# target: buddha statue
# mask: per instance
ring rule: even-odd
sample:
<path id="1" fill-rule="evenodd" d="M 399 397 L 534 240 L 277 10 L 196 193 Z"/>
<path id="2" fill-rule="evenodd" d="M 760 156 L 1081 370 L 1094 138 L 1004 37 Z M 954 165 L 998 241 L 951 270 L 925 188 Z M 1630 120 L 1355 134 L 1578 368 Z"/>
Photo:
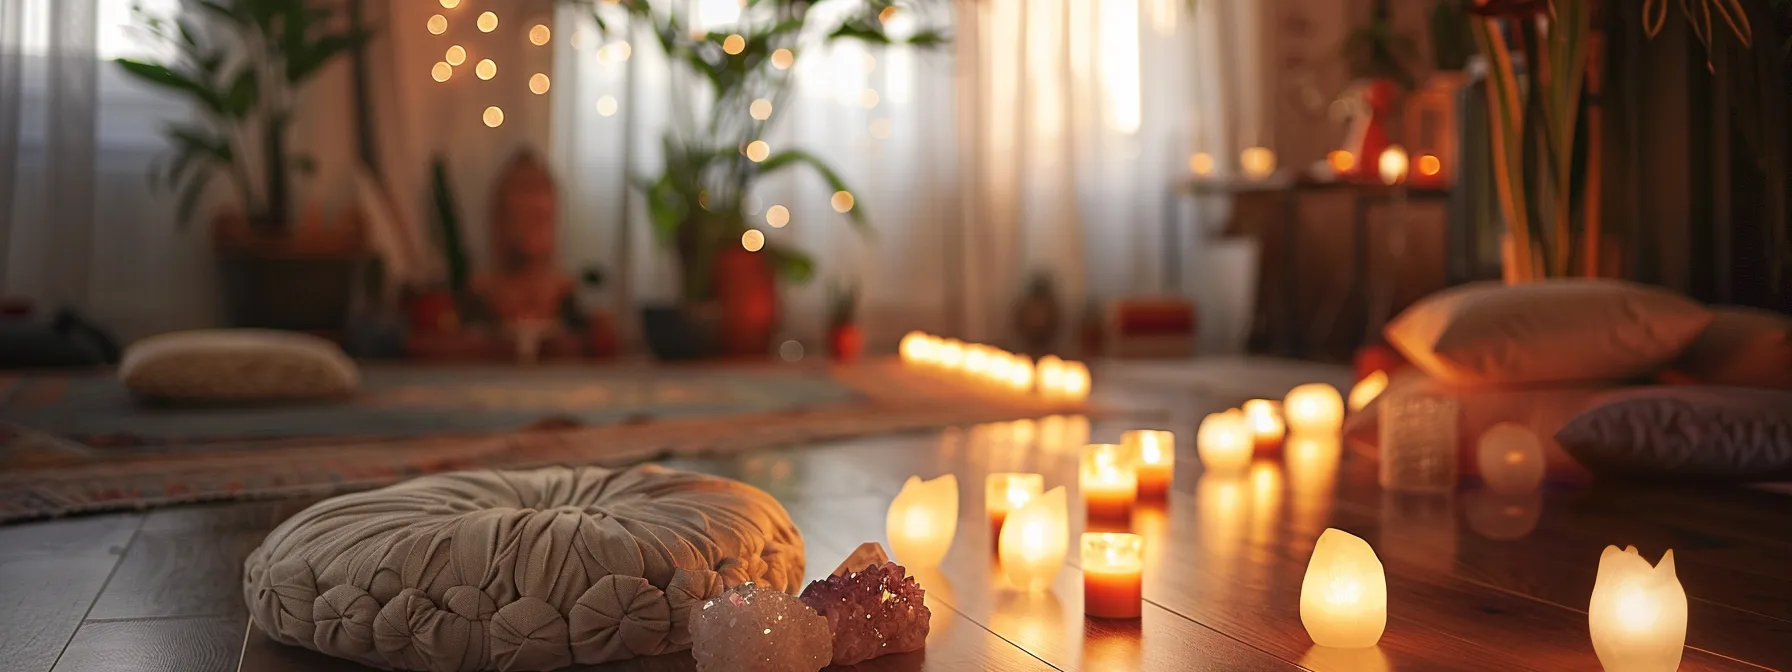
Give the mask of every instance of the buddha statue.
<path id="1" fill-rule="evenodd" d="M 557 267 L 558 194 L 552 177 L 545 165 L 532 153 L 525 150 L 514 156 L 501 174 L 492 199 L 489 242 L 492 255 L 490 268 L 472 278 L 470 303 L 462 313 L 474 322 L 495 327 L 514 345 L 517 358 L 530 360 L 538 353 L 554 356 L 578 355 L 586 317 L 576 302 L 576 281 Z"/>

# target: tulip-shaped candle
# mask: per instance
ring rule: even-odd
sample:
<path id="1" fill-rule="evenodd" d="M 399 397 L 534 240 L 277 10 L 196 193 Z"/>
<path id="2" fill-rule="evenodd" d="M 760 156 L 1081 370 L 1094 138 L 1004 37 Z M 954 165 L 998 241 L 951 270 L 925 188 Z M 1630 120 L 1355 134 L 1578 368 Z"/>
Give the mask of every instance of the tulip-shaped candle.
<path id="1" fill-rule="evenodd" d="M 1362 539 L 1334 528 L 1327 528 L 1317 541 L 1301 587 L 1300 612 L 1302 623 L 1316 645 L 1340 648 L 1361 648 L 1376 645 L 1384 630 L 1387 616 L 1386 581 L 1382 566 L 1372 548 Z"/>
<path id="2" fill-rule="evenodd" d="M 1311 383 L 1294 387 L 1284 398 L 1283 409 L 1288 429 L 1294 433 L 1311 433 L 1316 434 L 1337 432 L 1342 424 L 1344 413 L 1344 401 L 1336 388 L 1324 383 Z"/>
<path id="3" fill-rule="evenodd" d="M 1102 618 L 1129 619 L 1140 618 L 1142 609 L 1143 538 L 1138 534 L 1115 533 L 1084 533 L 1081 538 L 1081 556 L 1084 581 L 1085 615 Z"/>
<path id="4" fill-rule="evenodd" d="M 1174 451 L 1175 440 L 1173 432 L 1162 430 L 1132 430 L 1122 434 L 1122 444 L 1137 457 L 1137 470 L 1138 495 L 1142 498 L 1162 498 L 1167 494 L 1173 475 Z"/>
<path id="5" fill-rule="evenodd" d="M 1249 466 L 1252 456 L 1252 435 L 1241 411 L 1234 409 L 1224 412 L 1207 415 L 1199 427 L 1196 438 L 1198 456 L 1206 470 L 1213 473 L 1237 473 Z"/>
<path id="6" fill-rule="evenodd" d="M 1388 375 L 1383 371 L 1375 371 L 1356 383 L 1352 388 L 1348 400 L 1349 409 L 1353 411 L 1360 411 L 1381 394 L 1387 387 L 1389 383 Z"/>
<path id="7" fill-rule="evenodd" d="M 1088 518 L 1092 520 L 1129 520 L 1138 492 L 1138 485 L 1135 459 L 1126 446 L 1115 444 L 1090 444 L 1085 447 L 1082 455 L 1079 481 Z"/>
<path id="8" fill-rule="evenodd" d="M 993 473 L 986 478 L 986 509 L 990 520 L 992 533 L 991 540 L 998 540 L 1001 529 L 1008 515 L 1039 496 L 1043 489 L 1043 478 L 1040 474 L 1022 473 Z"/>
<path id="9" fill-rule="evenodd" d="M 1605 670 L 1612 672 L 1671 672 L 1678 669 L 1684 648 L 1688 616 L 1687 597 L 1676 575 L 1672 551 L 1668 550 L 1654 568 L 1632 546 L 1622 550 L 1608 545 L 1602 554 L 1588 612 L 1591 637 L 1596 654 Z"/>
<path id="10" fill-rule="evenodd" d="M 916 568 L 937 566 L 948 551 L 955 536 L 958 510 L 958 487 L 955 475 L 948 474 L 932 480 L 922 481 L 918 476 L 911 476 L 890 506 L 886 518 L 886 533 L 897 559 L 904 565 Z"/>
<path id="11" fill-rule="evenodd" d="M 1259 451 L 1272 451 L 1279 450 L 1286 433 L 1286 426 L 1281 416 L 1280 410 L 1274 402 L 1261 399 L 1246 401 L 1242 409 L 1253 436 L 1254 448 Z"/>
<path id="12" fill-rule="evenodd" d="M 1010 513 L 999 536 L 998 556 L 1002 571 L 1012 585 L 1025 590 L 1040 590 L 1048 587 L 1067 557 L 1069 529 L 1065 488 L 1061 486 L 1052 489 Z"/>

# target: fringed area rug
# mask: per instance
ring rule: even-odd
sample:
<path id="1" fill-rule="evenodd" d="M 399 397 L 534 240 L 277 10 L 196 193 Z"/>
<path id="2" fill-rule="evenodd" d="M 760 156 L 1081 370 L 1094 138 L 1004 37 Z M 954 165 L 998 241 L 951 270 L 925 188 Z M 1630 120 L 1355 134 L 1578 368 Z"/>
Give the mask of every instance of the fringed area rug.
<path id="1" fill-rule="evenodd" d="M 841 367 L 772 366 L 654 367 L 369 367 L 363 371 L 363 389 L 352 399 L 296 405 L 225 408 L 153 407 L 134 401 L 108 373 L 0 376 L 0 523 L 85 512 L 211 500 L 328 494 L 375 487 L 434 472 L 480 468 L 522 468 L 554 464 L 619 465 L 663 457 L 722 453 L 856 436 L 1085 411 L 1085 407 L 969 386 L 959 381 L 881 361 Z"/>

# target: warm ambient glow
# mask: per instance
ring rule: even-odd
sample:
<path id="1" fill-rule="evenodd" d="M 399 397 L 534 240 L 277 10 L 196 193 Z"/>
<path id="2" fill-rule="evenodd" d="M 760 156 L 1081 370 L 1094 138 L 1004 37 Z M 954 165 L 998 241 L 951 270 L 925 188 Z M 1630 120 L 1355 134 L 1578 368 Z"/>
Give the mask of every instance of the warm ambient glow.
<path id="1" fill-rule="evenodd" d="M 774 51 L 771 56 L 771 63 L 776 69 L 783 70 L 790 68 L 793 65 L 795 56 L 791 50 L 785 48 L 781 48 Z"/>
<path id="2" fill-rule="evenodd" d="M 434 35 L 440 35 L 447 31 L 448 26 L 448 22 L 446 17 L 440 14 L 435 14 L 430 17 L 427 22 L 427 28 L 430 33 Z"/>
<path id="3" fill-rule="evenodd" d="M 787 225 L 790 220 L 790 214 L 788 208 L 782 205 L 773 205 L 766 210 L 765 218 L 768 225 L 774 228 L 781 228 Z"/>
<path id="4" fill-rule="evenodd" d="M 1383 634 L 1387 617 L 1387 591 L 1384 570 L 1373 549 L 1363 539 L 1334 528 L 1328 528 L 1319 536 L 1301 586 L 1300 614 L 1303 625 L 1316 645 L 1339 648 L 1361 648 L 1374 646 Z"/>
<path id="5" fill-rule="evenodd" d="M 1048 587 L 1064 563 L 1068 552 L 1068 529 L 1067 496 L 1064 487 L 1053 488 L 1011 513 L 999 536 L 998 555 L 1001 568 L 1010 584 L 1023 590 L 1036 591 Z"/>
<path id="6" fill-rule="evenodd" d="M 489 80 L 496 76 L 497 68 L 495 62 L 490 59 L 483 59 L 476 65 L 475 72 L 476 76 L 482 80 Z"/>
<path id="7" fill-rule="evenodd" d="M 1136 500 L 1138 487 L 1135 456 L 1122 444 L 1091 444 L 1084 447 L 1080 462 L 1079 483 L 1088 519 L 1128 519 Z"/>
<path id="8" fill-rule="evenodd" d="M 1031 473 L 994 473 L 986 476 L 986 487 L 985 506 L 992 528 L 992 541 L 999 540 L 1000 531 L 1007 517 L 1014 511 L 1041 495 L 1043 491 L 1043 475 Z"/>
<path id="9" fill-rule="evenodd" d="M 1101 618 L 1135 619 L 1142 615 L 1142 579 L 1144 540 L 1139 534 L 1115 533 L 1084 533 L 1081 538 L 1081 567 L 1084 579 L 1084 610 L 1086 615 Z"/>
<path id="10" fill-rule="evenodd" d="M 744 37 L 738 34 L 730 34 L 724 38 L 722 45 L 723 51 L 730 55 L 737 55 L 743 52 L 746 45 Z"/>
<path id="11" fill-rule="evenodd" d="M 1161 498 L 1168 492 L 1173 476 L 1175 436 L 1172 432 L 1164 430 L 1132 430 L 1122 433 L 1121 441 L 1137 458 L 1138 495 L 1142 498 Z"/>
<path id="12" fill-rule="evenodd" d="M 1242 406 L 1242 410 L 1253 436 L 1254 445 L 1257 450 L 1275 450 L 1279 448 L 1286 433 L 1286 427 L 1281 414 L 1281 410 L 1274 401 L 1255 399 L 1247 402 Z"/>
<path id="13" fill-rule="evenodd" d="M 1404 181 L 1408 173 L 1409 162 L 1407 153 L 1402 146 L 1397 144 L 1388 146 L 1381 154 L 1378 161 L 1379 175 L 1383 183 L 1390 186 L 1398 184 Z"/>
<path id="14" fill-rule="evenodd" d="M 876 108 L 880 101 L 880 97 L 876 90 L 867 88 L 862 91 L 860 97 L 860 106 L 868 110 Z"/>
<path id="15" fill-rule="evenodd" d="M 879 11 L 878 18 L 881 23 L 887 23 L 895 17 L 898 11 L 895 6 L 888 6 Z"/>
<path id="16" fill-rule="evenodd" d="M 1383 371 L 1375 371 L 1358 382 L 1353 387 L 1349 396 L 1349 406 L 1351 411 L 1360 411 L 1381 394 L 1387 388 L 1389 381 L 1387 373 Z"/>
<path id="17" fill-rule="evenodd" d="M 749 107 L 749 114 L 753 119 L 763 121 L 769 119 L 773 111 L 773 105 L 771 101 L 767 99 L 761 98 L 753 101 Z"/>
<path id="18" fill-rule="evenodd" d="M 460 0 L 440 0 L 440 4 L 443 8 L 450 9 L 458 7 L 460 3 Z"/>
<path id="19" fill-rule="evenodd" d="M 454 45 L 446 50 L 444 60 L 452 66 L 458 66 L 463 64 L 467 57 L 467 52 L 461 45 Z"/>
<path id="20" fill-rule="evenodd" d="M 617 100 L 612 96 L 606 95 L 599 98 L 596 105 L 596 108 L 599 115 L 605 117 L 613 116 L 618 110 L 619 105 Z"/>
<path id="21" fill-rule="evenodd" d="M 545 73 L 537 73 L 532 75 L 529 81 L 529 88 L 532 93 L 539 95 L 546 94 L 549 90 L 551 85 L 550 78 Z"/>
<path id="22" fill-rule="evenodd" d="M 476 21 L 477 28 L 482 32 L 489 33 L 494 31 L 498 26 L 498 17 L 494 12 L 488 11 L 480 14 Z"/>
<path id="23" fill-rule="evenodd" d="M 1352 152 L 1345 150 L 1335 150 L 1327 154 L 1327 162 L 1329 166 L 1335 173 L 1340 175 L 1348 173 L 1356 167 L 1356 157 Z"/>
<path id="24" fill-rule="evenodd" d="M 431 74 L 432 78 L 437 82 L 446 82 L 452 77 L 453 69 L 447 62 L 438 62 L 432 67 Z"/>
<path id="25" fill-rule="evenodd" d="M 1276 157 L 1273 151 L 1267 148 L 1259 146 L 1255 146 L 1243 150 L 1240 155 L 1240 165 L 1245 175 L 1250 179 L 1257 180 L 1265 179 L 1273 174 L 1276 168 Z"/>
<path id="26" fill-rule="evenodd" d="M 627 61 L 632 56 L 632 47 L 628 41 L 618 41 L 600 47 L 597 51 L 597 58 L 600 63 L 618 63 Z"/>
<path id="27" fill-rule="evenodd" d="M 1086 365 L 1081 362 L 1069 361 L 1063 363 L 1059 379 L 1059 388 L 1054 392 L 1054 396 L 1073 401 L 1085 401 L 1089 396 L 1092 385 L 1091 375 Z"/>
<path id="28" fill-rule="evenodd" d="M 770 154 L 769 144 L 762 140 L 754 140 L 748 144 L 745 150 L 745 154 L 748 159 L 754 162 L 760 162 L 765 160 Z"/>
<path id="29" fill-rule="evenodd" d="M 1429 154 L 1425 154 L 1418 157 L 1416 164 L 1417 172 L 1421 175 L 1429 177 L 1437 175 L 1441 170 L 1441 161 L 1437 156 Z"/>
<path id="30" fill-rule="evenodd" d="M 911 476 L 890 505 L 886 518 L 886 534 L 898 561 L 912 569 L 937 566 L 950 548 L 956 532 L 959 493 L 956 475 L 947 474 L 932 480 L 923 481 L 917 476 Z"/>
<path id="31" fill-rule="evenodd" d="M 899 358 L 906 365 L 927 365 L 933 363 L 935 358 L 934 351 L 934 338 L 920 331 L 910 331 L 902 338 L 899 344 Z"/>
<path id="32" fill-rule="evenodd" d="M 529 35 L 529 39 L 531 43 L 537 46 L 545 46 L 551 39 L 551 30 L 547 25 L 541 24 L 537 24 L 530 29 Z"/>
<path id="33" fill-rule="evenodd" d="M 850 192 L 844 191 L 836 191 L 830 199 L 830 206 L 838 213 L 846 213 L 852 210 L 855 204 L 855 198 Z"/>
<path id="34" fill-rule="evenodd" d="M 893 135 L 894 125 L 891 119 L 883 117 L 879 117 L 871 120 L 868 127 L 868 131 L 871 136 L 876 139 L 888 139 Z"/>
<path id="35" fill-rule="evenodd" d="M 485 109 L 483 116 L 483 121 L 488 127 L 495 128 L 501 126 L 504 120 L 504 114 L 501 108 L 496 106 L 492 106 Z"/>
<path id="36" fill-rule="evenodd" d="M 1253 452 L 1252 434 L 1241 411 L 1233 409 L 1227 411 L 1206 416 L 1198 429 L 1196 439 L 1198 456 L 1207 471 L 1218 473 L 1240 473 L 1249 465 Z"/>
<path id="37" fill-rule="evenodd" d="M 1190 156 L 1188 163 L 1190 172 L 1198 176 L 1207 176 L 1211 174 L 1214 168 L 1214 161 L 1211 155 L 1205 152 L 1196 152 Z"/>
<path id="38" fill-rule="evenodd" d="M 1608 545 L 1602 553 L 1588 611 L 1589 626 L 1593 647 L 1604 669 L 1631 672 L 1670 672 L 1678 669 L 1684 649 L 1688 615 L 1687 597 L 1676 575 L 1672 550 L 1667 550 L 1654 568 L 1631 546 L 1622 550 Z"/>
<path id="39" fill-rule="evenodd" d="M 749 229 L 742 234 L 741 241 L 743 248 L 749 252 L 757 252 L 763 249 L 766 241 L 764 233 L 755 229 Z"/>
<path id="40" fill-rule="evenodd" d="M 1344 400 L 1335 387 L 1324 383 L 1310 383 L 1295 387 L 1284 398 L 1283 411 L 1288 429 L 1294 433 L 1329 433 L 1338 431 L 1341 427 L 1344 415 Z"/>
<path id="41" fill-rule="evenodd" d="M 1545 455 L 1540 439 L 1531 429 L 1515 423 L 1503 422 L 1491 427 L 1479 437 L 1477 448 L 1477 465 L 1482 479 L 1491 491 L 1509 494 L 1532 492 L 1539 488 L 1545 475 Z"/>

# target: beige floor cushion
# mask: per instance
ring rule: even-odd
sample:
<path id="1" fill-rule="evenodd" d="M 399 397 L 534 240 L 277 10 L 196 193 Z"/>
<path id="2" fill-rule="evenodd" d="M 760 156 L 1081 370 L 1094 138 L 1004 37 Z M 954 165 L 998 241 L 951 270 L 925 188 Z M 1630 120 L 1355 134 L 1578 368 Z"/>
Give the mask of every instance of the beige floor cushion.
<path id="1" fill-rule="evenodd" d="M 740 482 L 648 465 L 622 470 L 593 468 L 466 472 L 425 477 L 378 490 L 337 497 L 310 507 L 274 529 L 245 562 L 245 598 L 256 624 L 276 640 L 382 668 L 414 670 L 549 670 L 688 649 L 690 611 L 726 588 L 750 581 L 787 592 L 799 589 L 804 570 L 803 540 L 781 505 L 767 493 Z"/>
<path id="2" fill-rule="evenodd" d="M 321 338 L 293 332 L 247 329 L 223 329 L 173 332 L 142 339 L 128 347 L 118 371 L 121 382 L 134 393 L 151 398 L 205 401 L 260 401 L 340 396 L 354 392 L 360 378 L 356 366 L 337 345 Z"/>

